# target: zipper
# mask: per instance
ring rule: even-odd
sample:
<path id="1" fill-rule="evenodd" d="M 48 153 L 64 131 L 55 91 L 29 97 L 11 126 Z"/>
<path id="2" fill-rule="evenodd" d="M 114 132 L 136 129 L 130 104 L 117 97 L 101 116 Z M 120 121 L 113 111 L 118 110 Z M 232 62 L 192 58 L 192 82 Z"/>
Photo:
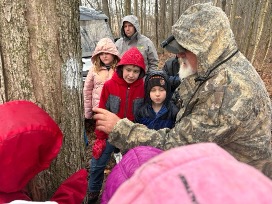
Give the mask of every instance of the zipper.
<path id="1" fill-rule="evenodd" d="M 128 103 L 128 97 L 130 89 L 129 85 L 126 92 L 126 101 L 125 106 L 124 117 L 125 119 L 127 115 Z"/>

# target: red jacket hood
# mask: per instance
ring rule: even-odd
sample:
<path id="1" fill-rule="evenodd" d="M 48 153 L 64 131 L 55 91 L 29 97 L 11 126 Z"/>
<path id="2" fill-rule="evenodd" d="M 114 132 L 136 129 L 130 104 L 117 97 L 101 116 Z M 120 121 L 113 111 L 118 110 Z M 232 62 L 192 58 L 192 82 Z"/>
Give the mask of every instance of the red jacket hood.
<path id="1" fill-rule="evenodd" d="M 58 126 L 46 112 L 33 103 L 28 101 L 13 101 L 0 105 L 0 164 L 0 193 L 10 193 L 22 190 L 31 179 L 37 174 L 43 170 L 48 168 L 52 160 L 57 156 L 62 144 L 62 133 Z"/>
<path id="2" fill-rule="evenodd" d="M 144 77 L 146 72 L 146 68 L 143 55 L 141 53 L 136 47 L 132 47 L 124 53 L 120 61 L 117 65 L 117 72 L 120 78 L 122 78 L 122 67 L 125 65 L 134 65 L 140 67 L 141 72 L 139 76 L 139 78 L 143 78 Z"/>

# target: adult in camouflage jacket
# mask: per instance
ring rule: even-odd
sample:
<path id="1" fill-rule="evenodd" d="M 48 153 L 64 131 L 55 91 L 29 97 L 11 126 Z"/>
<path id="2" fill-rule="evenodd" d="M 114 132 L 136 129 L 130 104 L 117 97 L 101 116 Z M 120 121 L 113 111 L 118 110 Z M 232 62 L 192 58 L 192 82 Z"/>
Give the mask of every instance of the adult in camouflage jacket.
<path id="1" fill-rule="evenodd" d="M 172 34 L 179 45 L 195 54 L 197 58 L 197 73 L 182 80 L 180 86 L 178 87 L 180 96 L 183 101 L 183 106 L 178 113 L 175 127 L 171 129 L 151 130 L 142 125 L 134 123 L 126 119 L 121 120 L 101 109 L 94 109 L 98 114 L 94 117 L 97 121 L 97 128 L 109 133 L 109 142 L 120 149 L 128 149 L 140 145 L 150 145 L 165 150 L 175 147 L 194 143 L 213 142 L 225 149 L 237 159 L 251 165 L 264 172 L 267 166 L 271 165 L 271 102 L 263 82 L 253 66 L 238 49 L 227 17 L 221 9 L 210 4 L 206 3 L 193 5 L 184 12 L 176 23 L 172 26 Z"/>

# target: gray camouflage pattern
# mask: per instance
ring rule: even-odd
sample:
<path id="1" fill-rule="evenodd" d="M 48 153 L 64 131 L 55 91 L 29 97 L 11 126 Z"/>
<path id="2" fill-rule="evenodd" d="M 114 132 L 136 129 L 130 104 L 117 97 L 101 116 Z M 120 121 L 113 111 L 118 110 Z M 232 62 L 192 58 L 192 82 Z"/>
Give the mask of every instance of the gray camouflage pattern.
<path id="1" fill-rule="evenodd" d="M 208 72 L 219 63 L 226 59 L 238 50 L 227 16 L 221 9 L 210 4 L 198 4 L 187 9 L 172 28 L 172 32 L 178 42 L 185 48 L 197 55 L 198 61 L 198 73 L 183 80 L 178 89 L 184 105 L 179 111 L 176 124 L 173 129 L 164 129 L 157 131 L 148 129 L 144 126 L 139 124 L 135 124 L 126 119 L 120 120 L 109 135 L 109 142 L 122 150 L 126 150 L 141 145 L 150 145 L 165 150 L 178 146 L 204 142 L 214 142 L 226 150 L 237 159 L 253 166 L 262 171 L 265 162 L 270 162 L 271 158 L 271 102 L 263 82 L 255 69 L 242 53 L 238 52 L 232 57 L 214 70 L 208 76 Z M 196 77 L 207 78 L 201 85 L 201 81 L 195 82 Z"/>

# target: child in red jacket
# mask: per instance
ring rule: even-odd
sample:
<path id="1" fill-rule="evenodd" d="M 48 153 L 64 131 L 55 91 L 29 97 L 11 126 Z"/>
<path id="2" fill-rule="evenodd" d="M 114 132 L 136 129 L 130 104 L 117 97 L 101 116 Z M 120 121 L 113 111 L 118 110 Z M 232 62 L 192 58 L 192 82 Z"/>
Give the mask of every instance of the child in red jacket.
<path id="1" fill-rule="evenodd" d="M 144 87 L 143 78 L 145 75 L 145 66 L 144 59 L 142 55 L 137 48 L 133 47 L 126 52 L 121 59 L 117 66 L 116 71 L 111 79 L 106 82 L 103 87 L 99 104 L 99 108 L 103 108 L 115 113 L 118 117 L 123 118 L 127 118 L 132 121 L 134 120 L 135 111 L 142 105 L 144 97 Z M 104 171 L 107 163 L 115 147 L 107 142 L 108 135 L 103 132 L 96 130 L 95 132 L 97 137 L 93 146 L 93 157 L 91 161 L 91 165 L 89 185 L 89 203 L 97 200 L 102 186 L 104 175 Z"/>

